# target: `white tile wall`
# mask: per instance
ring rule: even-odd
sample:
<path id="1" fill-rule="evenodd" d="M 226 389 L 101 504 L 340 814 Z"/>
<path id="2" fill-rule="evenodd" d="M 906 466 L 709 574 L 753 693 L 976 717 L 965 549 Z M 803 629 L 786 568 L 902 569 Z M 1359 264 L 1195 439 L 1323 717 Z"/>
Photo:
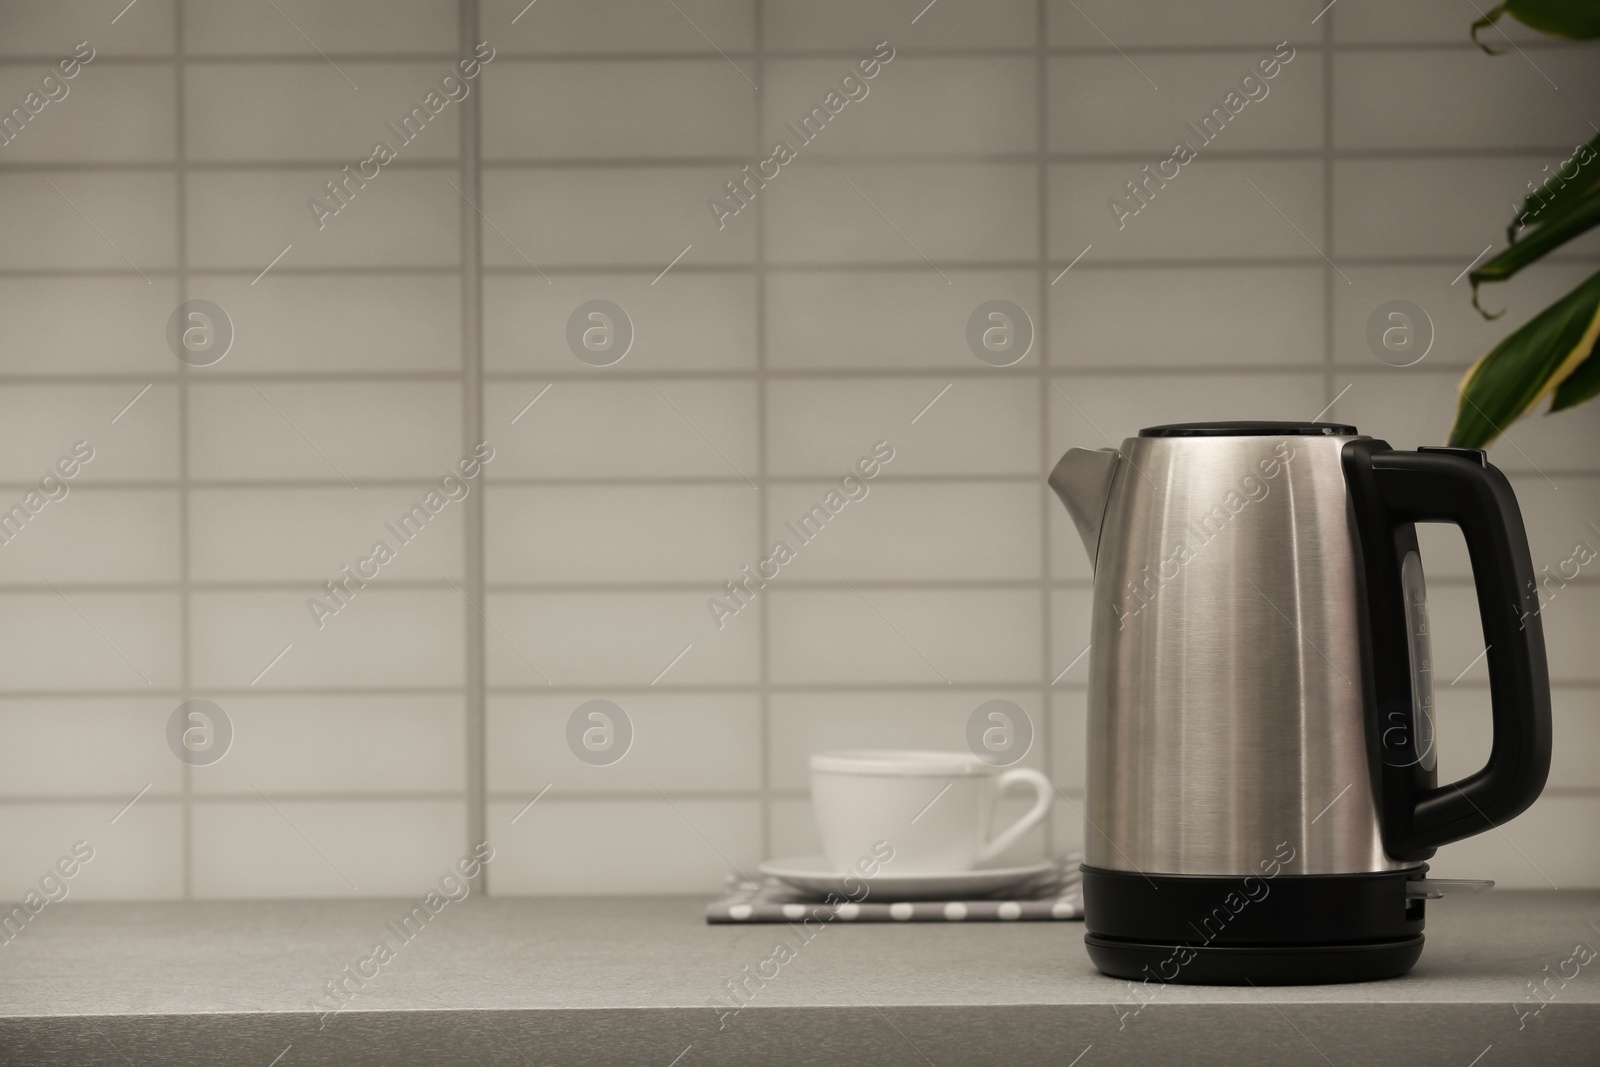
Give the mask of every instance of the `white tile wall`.
<path id="1" fill-rule="evenodd" d="M 707 224 L 713 218 L 704 205 L 707 199 L 722 192 L 722 185 L 738 168 L 682 165 L 568 169 L 486 169 L 482 209 L 493 225 L 483 244 L 486 265 L 523 271 L 571 265 L 624 265 L 660 271 L 699 236 L 697 253 L 683 265 L 748 263 L 755 257 L 753 227 L 730 226 L 721 234 Z M 495 141 L 485 140 L 485 155 L 494 151 Z"/>
<path id="2" fill-rule="evenodd" d="M 610 368 L 591 367 L 572 358 L 566 339 L 567 318 L 578 305 L 596 298 L 626 305 L 635 336 L 626 357 L 629 366 L 679 371 L 745 371 L 755 367 L 757 304 L 755 279 L 747 272 L 672 273 L 650 285 L 659 268 L 645 273 L 611 272 L 601 275 L 555 275 L 547 279 L 533 273 L 489 276 L 485 281 L 484 366 L 495 371 L 604 375 Z M 521 403 L 507 417 L 520 411 Z"/>
<path id="3" fill-rule="evenodd" d="M 69 797 L 101 792 L 131 797 L 148 784 L 157 794 L 170 795 L 182 791 L 182 764 L 173 759 L 164 742 L 165 722 L 172 709 L 166 700 L 150 697 L 32 697 L 9 697 L 0 703 L 0 720 L 10 741 L 0 753 L 0 788 L 7 799 Z M 7 867 L 7 876 L 18 873 Z"/>
<path id="4" fill-rule="evenodd" d="M 430 884 L 460 854 L 464 806 L 460 801 L 347 799 L 310 801 L 252 797 L 235 802 L 196 801 L 193 805 L 192 830 L 195 859 L 193 894 L 201 898 L 384 896 L 407 896 Z"/>
<path id="5" fill-rule="evenodd" d="M 894 457 L 877 476 L 886 482 L 899 477 L 1013 475 L 1029 472 L 1038 463 L 1038 393 L 1017 375 L 974 378 L 969 375 L 956 380 L 922 376 L 816 378 L 812 376 L 774 381 L 766 387 L 768 467 L 770 474 L 835 479 L 843 475 L 881 439 L 894 448 Z M 944 384 L 951 384 L 950 391 L 940 398 Z"/>
<path id="6" fill-rule="evenodd" d="M 243 795 L 257 800 L 257 788 L 272 798 L 377 794 L 461 794 L 465 787 L 463 700 L 457 695 L 392 694 L 388 695 L 340 694 L 336 695 L 265 695 L 230 698 L 228 708 L 239 742 L 236 750 L 221 762 L 193 770 L 193 790 L 208 796 Z"/>
<path id="7" fill-rule="evenodd" d="M 1336 362 L 1353 370 L 1370 369 L 1373 360 L 1365 338 L 1366 320 L 1375 304 L 1385 299 L 1378 294 L 1399 293 L 1426 309 L 1434 331 L 1434 343 L 1425 360 L 1430 367 L 1454 367 L 1463 371 L 1496 344 L 1510 330 L 1518 328 L 1593 272 L 1590 263 L 1551 261 L 1539 271 L 1523 272 L 1505 284 L 1484 290 L 1484 306 L 1504 316 L 1488 321 L 1458 295 L 1467 282 L 1457 282 L 1426 266 L 1371 266 L 1352 278 L 1352 285 L 1335 287 L 1333 323 Z"/>
<path id="8" fill-rule="evenodd" d="M 0 305 L 6 309 L 0 320 L 0 350 L 5 351 L 7 374 L 89 373 L 106 367 L 106 349 L 116 348 L 116 367 L 127 374 L 167 372 L 172 357 L 165 344 L 165 323 L 177 301 L 175 284 L 166 276 L 145 281 L 132 273 L 121 276 L 70 276 L 36 277 L 13 275 L 0 277 Z M 120 403 L 104 416 L 106 425 L 119 412 Z"/>
<path id="9" fill-rule="evenodd" d="M 1149 424 L 1204 418 L 1310 418 L 1321 410 L 1405 448 L 1445 438 L 1462 369 L 1600 263 L 1600 236 L 1484 295 L 1506 318 L 1479 318 L 1458 274 L 1503 231 L 1513 197 L 1586 135 L 1598 53 L 1506 25 L 1523 52 L 1486 57 L 1467 41 L 1468 5 L 1072 0 L 693 0 L 641 5 L 614 0 L 82 1 L 0 7 L 0 109 L 84 39 L 97 56 L 0 154 L 0 503 L 18 498 L 81 439 L 96 456 L 0 555 L 0 892 L 13 897 L 79 838 L 98 850 L 73 889 L 86 900 L 418 893 L 482 831 L 498 849 L 488 879 L 494 893 L 706 892 L 762 858 L 816 851 L 804 757 L 816 748 L 869 745 L 961 748 L 966 716 L 992 697 L 1016 701 L 1038 730 L 1027 759 L 1060 787 L 1050 822 L 1017 852 L 1081 847 L 1090 566 L 1042 479 L 1065 447 L 1111 444 Z M 1548 795 L 1515 823 L 1441 852 L 1435 871 L 1516 885 L 1600 885 L 1600 756 L 1592 634 L 1600 631 L 1600 582 L 1584 573 L 1545 609 L 1559 740 Z M 1514 478 L 1538 567 L 1600 542 L 1595 408 L 1515 424 L 1492 456 Z M 306 204 L 431 88 L 459 54 L 464 13 L 497 51 L 476 81 L 322 226 Z M 719 626 L 706 604 L 880 440 L 895 459 L 751 604 Z M 1297 50 L 1270 88 L 1120 229 L 1109 205 L 1282 40 Z M 481 474 L 320 628 L 306 601 L 356 561 L 481 438 L 496 450 Z M 896 55 L 726 226 L 707 208 L 881 41 Z M 1439 662 L 1466 669 L 1483 647 L 1459 536 L 1424 530 Z M 1441 756 L 1447 776 L 1470 772 L 1487 753 L 1487 690 L 1481 662 L 1441 689 Z M 1366 317 L 1395 297 L 1423 305 L 1436 337 L 1422 364 L 1395 370 L 1366 350 Z M 228 356 L 209 368 L 178 364 L 165 345 L 168 315 L 190 298 L 221 304 L 235 329 Z M 166 748 L 167 719 L 189 698 L 223 705 L 235 736 L 222 762 L 188 767 Z M 992 298 L 1024 308 L 1034 342 L 1014 367 L 987 367 L 967 350 L 967 317 Z M 622 761 L 594 767 L 567 751 L 567 718 L 592 697 L 623 706 L 635 738 Z M 595 368 L 568 351 L 568 317 L 595 298 L 626 309 L 634 341 L 621 363 Z"/>
<path id="10" fill-rule="evenodd" d="M 486 392 L 487 424 L 496 428 L 499 452 L 485 476 L 491 484 L 510 478 L 584 482 L 597 479 L 733 478 L 754 492 L 753 484 L 742 480 L 755 470 L 758 446 L 757 387 L 752 381 L 731 375 L 727 380 L 580 382 L 536 380 L 490 382 Z"/>
<path id="11" fill-rule="evenodd" d="M 355 0 L 332 7 L 313 0 L 291 0 L 281 3 L 282 15 L 245 0 L 219 0 L 185 6 L 183 27 L 186 47 L 195 55 L 257 53 L 314 55 L 318 49 L 333 53 L 437 52 L 453 53 L 456 27 L 452 5 L 434 0 Z"/>
<path id="12" fill-rule="evenodd" d="M 174 899 L 185 894 L 185 851 L 184 808 L 178 803 L 147 798 L 117 818 L 127 799 L 120 797 L 98 801 L 8 801 L 0 807 L 0 825 L 9 852 L 0 889 L 9 899 L 18 899 L 79 840 L 95 851 L 70 884 L 71 899 Z"/>
<path id="13" fill-rule="evenodd" d="M 487 672 L 490 686 L 523 687 L 650 687 L 659 677 L 662 687 L 752 685 L 760 681 L 760 622 L 745 616 L 718 630 L 705 604 L 710 588 L 700 583 L 690 591 L 655 592 L 608 589 L 587 592 L 491 593 L 485 611 L 492 623 Z"/>
<path id="14" fill-rule="evenodd" d="M 802 150 L 807 156 L 854 156 L 885 153 L 958 155 L 967 156 L 1027 153 L 1034 151 L 1039 100 L 1036 65 L 1031 58 L 922 58 L 898 56 L 875 77 L 865 82 L 865 95 L 847 105 L 844 113 Z M 839 58 L 773 61 L 767 68 L 768 82 L 762 93 L 764 144 L 794 138 L 783 126 L 790 121 L 797 125 L 851 69 L 851 63 Z M 861 96 L 863 89 L 845 85 L 845 91 Z"/>
<path id="15" fill-rule="evenodd" d="M 868 52 L 874 42 L 884 39 L 931 48 L 956 48 L 1003 49 L 1032 48 L 1037 41 L 1037 5 L 1023 0 L 995 0 L 980 7 L 955 6 L 950 18 L 919 17 L 927 1 L 901 0 L 868 4 L 844 0 L 771 0 L 761 6 L 765 44 L 769 51 L 861 49 Z M 915 30 L 906 29 L 916 17 Z"/>
<path id="16" fill-rule="evenodd" d="M 453 267 L 459 262 L 459 203 L 449 185 L 450 169 L 404 169 L 397 160 L 394 173 L 383 173 L 319 230 L 316 217 L 306 206 L 311 197 L 326 197 L 325 184 L 340 172 L 333 166 L 267 170 L 250 168 L 194 171 L 185 180 L 189 216 L 187 256 L 194 267 L 244 270 L 254 281 L 286 247 L 293 246 L 293 259 L 285 254 L 285 267 Z M 369 144 L 353 145 L 346 161 L 354 166 L 371 151 Z M 276 272 L 258 283 L 270 286 L 287 275 Z"/>
<path id="17" fill-rule="evenodd" d="M 1037 314 L 1036 272 L 1024 270 L 965 270 L 943 267 L 948 285 L 933 284 L 925 268 L 774 273 L 767 278 L 765 308 L 767 366 L 778 370 L 925 369 L 973 369 L 965 338 L 966 320 L 972 308 L 989 299 L 1006 299 Z M 1036 365 L 1040 355 L 1037 344 L 1020 365 Z"/>
<path id="18" fill-rule="evenodd" d="M 1462 218 L 1503 217 L 1509 222 L 1511 201 L 1527 193 L 1526 182 L 1544 177 L 1540 168 L 1563 161 L 1572 149 L 1559 145 L 1543 155 L 1520 155 L 1475 161 L 1469 169 L 1454 159 L 1345 160 L 1334 164 L 1333 229 L 1333 254 L 1357 257 L 1394 257 L 1435 256 L 1459 259 L 1463 267 L 1503 230 L 1490 230 L 1482 245 L 1477 243 L 1478 235 L 1451 223 Z M 1562 248 L 1563 255 L 1593 253 L 1600 245 L 1590 234 Z M 1426 191 L 1413 199 L 1394 195 L 1396 188 Z"/>
<path id="19" fill-rule="evenodd" d="M 1476 16 L 1463 14 L 1462 5 L 1452 0 L 1422 0 L 1404 5 L 1387 4 L 1379 0 L 1358 0 L 1348 5 L 1332 23 L 1333 38 L 1337 43 L 1379 44 L 1422 43 L 1462 45 L 1464 40 L 1463 19 L 1476 22 Z M 1483 40 L 1498 49 L 1504 48 L 1506 38 L 1521 44 L 1548 40 L 1513 19 L 1502 18 L 1495 31 L 1486 31 Z"/>
<path id="20" fill-rule="evenodd" d="M 872 166 L 825 164 L 795 170 L 781 196 L 770 200 L 766 216 L 770 259 L 779 264 L 866 263 L 921 264 L 931 260 L 929 285 L 944 282 L 934 275 L 941 260 L 1015 260 L 1030 258 L 1036 250 L 1039 219 L 1035 168 L 1017 164 L 962 163 L 884 164 Z M 879 78 L 892 77 L 893 68 L 885 68 Z"/>
<path id="21" fill-rule="evenodd" d="M 569 697 L 536 693 L 498 696 L 489 701 L 489 730 L 497 740 L 489 755 L 488 786 L 491 795 L 522 804 L 550 786 L 553 799 L 570 795 L 627 792 L 653 795 L 656 789 L 678 793 L 750 794 L 761 789 L 762 716 L 759 698 L 754 692 L 692 693 L 660 692 L 632 696 L 626 701 L 638 747 L 612 766 L 593 766 L 571 758 L 564 731 L 574 704 Z"/>
<path id="22" fill-rule="evenodd" d="M 291 587 L 268 591 L 207 591 L 190 594 L 192 672 L 196 685 L 215 689 L 358 688 L 396 689 L 455 687 L 463 685 L 463 622 L 468 607 L 452 589 L 365 588 L 335 617 L 322 619 L 321 628 L 305 604 L 309 596 L 320 595 L 320 585 L 305 579 Z M 260 677 L 279 650 L 293 646 L 265 677 Z"/>
<path id="23" fill-rule="evenodd" d="M 186 152 L 195 162 L 250 161 L 282 163 L 307 160 L 341 160 L 332 170 L 369 154 L 376 139 L 388 141 L 403 161 L 455 159 L 459 149 L 458 107 L 452 104 L 431 118 L 411 142 L 401 145 L 399 136 L 385 131 L 374 115 L 398 125 L 449 67 L 448 61 L 403 63 L 348 62 L 341 66 L 360 88 L 353 93 L 328 66 L 230 60 L 226 62 L 197 62 L 186 65 Z M 388 184 L 381 170 L 371 187 L 380 189 Z M 305 196 L 323 195 L 315 178 Z M 353 186 L 360 201 L 370 190 Z"/>
<path id="24" fill-rule="evenodd" d="M 910 482 L 885 480 L 867 488 L 867 495 L 847 508 L 814 543 L 805 545 L 794 562 L 784 566 L 784 577 L 839 581 L 870 576 L 871 580 L 916 582 L 1038 580 L 1041 532 L 1037 518 L 1038 488 L 1023 481 Z M 836 484 L 831 482 L 799 482 L 772 487 L 767 494 L 767 529 L 776 530 L 806 514 Z"/>
<path id="25" fill-rule="evenodd" d="M 495 880 L 500 892 L 512 894 L 618 894 L 645 891 L 663 893 L 701 892 L 721 884 L 732 866 L 750 873 L 761 856 L 762 816 L 760 803 L 753 800 L 685 800 L 663 802 L 653 790 L 637 799 L 596 800 L 574 799 L 551 806 L 513 823 L 523 802 L 493 802 L 489 805 L 489 826 L 496 839 Z M 641 872 L 641 858 L 648 857 L 648 875 Z"/>
<path id="26" fill-rule="evenodd" d="M 174 479 L 178 471 L 179 445 L 178 390 L 170 382 L 132 379 L 126 384 L 101 384 L 92 377 L 68 373 L 63 380 L 87 377 L 76 384 L 37 384 L 22 379 L 0 386 L 0 479 L 17 486 L 15 496 L 40 478 L 81 441 L 93 449 L 93 458 L 83 464 L 70 484 L 79 486 Z M 42 511 L 36 521 L 40 526 L 66 512 L 72 498 L 70 494 L 60 502 L 60 512 Z"/>
<path id="27" fill-rule="evenodd" d="M 0 248 L 0 269 L 15 272 L 86 269 L 139 272 L 147 284 L 155 284 L 145 272 L 169 270 L 175 265 L 175 184 L 172 174 L 138 171 L 114 173 L 91 171 L 54 170 L 50 171 L 14 171 L 0 175 L 0 195 L 12 213 L 7 240 Z M 25 128 L 13 143 L 18 145 L 34 130 Z M 34 121 L 35 126 L 51 116 L 47 110 Z"/>
<path id="28" fill-rule="evenodd" d="M 1127 62 L 1117 54 L 1055 56 L 1049 62 L 1052 99 L 1072 100 L 1072 106 L 1052 108 L 1047 144 L 1051 151 L 1086 153 L 1137 151 L 1154 159 L 1170 156 L 1177 140 L 1199 147 L 1198 134 L 1185 129 L 1187 121 L 1199 125 L 1248 74 L 1257 79 L 1245 88 L 1255 96 L 1203 151 L 1219 154 L 1268 150 L 1316 149 L 1320 147 L 1323 85 L 1320 55 L 1308 53 L 1296 57 L 1273 78 L 1262 82 L 1256 64 L 1263 54 L 1262 49 L 1208 52 L 1202 54 L 1164 53 L 1141 57 L 1139 66 L 1160 88 L 1159 93 L 1129 91 Z"/>
<path id="29" fill-rule="evenodd" d="M 662 60 L 508 61 L 484 69 L 483 137 L 497 158 L 550 160 L 730 156 L 742 152 L 754 134 L 753 91 L 723 59 L 681 59 Z M 573 121 L 572 106 L 579 101 L 586 110 L 584 120 Z"/>
<path id="30" fill-rule="evenodd" d="M 5 148 L 7 161 L 49 163 L 108 161 L 128 163 L 164 162 L 171 159 L 175 143 L 175 76 L 171 66 L 137 65 L 104 66 L 93 61 L 70 80 L 58 81 L 62 87 L 49 90 L 60 99 L 53 99 Z M 35 64 L 0 64 L 0 99 L 6 99 L 8 111 L 37 86 L 42 73 Z M 59 49 L 61 58 L 73 53 L 71 45 Z"/>
<path id="31" fill-rule="evenodd" d="M 1319 267 L 1198 267 L 1152 268 L 1137 271 L 1096 269 L 1085 263 L 1073 272 L 1073 284 L 1051 287 L 1051 364 L 1064 368 L 1252 366 L 1313 367 L 1322 363 L 1323 270 Z M 1364 338 L 1366 310 L 1362 310 L 1360 352 L 1370 361 Z"/>
<path id="32" fill-rule="evenodd" d="M 738 559 L 756 539 L 758 524 L 756 493 L 740 482 L 732 485 L 507 487 L 497 491 L 489 503 L 487 566 L 491 582 L 688 582 L 720 584 L 731 560 Z"/>
<path id="33" fill-rule="evenodd" d="M 771 671 L 774 682 L 795 684 L 816 681 L 856 684 L 879 681 L 913 685 L 962 684 L 980 686 L 1012 683 L 1036 676 L 1041 670 L 1039 652 L 1040 596 L 1037 589 L 894 588 L 863 591 L 844 589 L 778 591 L 771 594 Z"/>
<path id="34" fill-rule="evenodd" d="M 85 0 L 81 2 L 51 6 L 31 5 L 8 5 L 0 14 L 0 40 L 4 40 L 6 53 L 34 57 L 48 57 L 51 62 L 70 53 L 73 45 L 80 40 L 93 40 L 96 52 L 111 56 L 171 56 L 174 48 L 176 0 L 142 0 L 137 9 L 122 13 L 123 5 L 111 0 Z M 115 24 L 115 31 L 106 28 Z"/>
<path id="35" fill-rule="evenodd" d="M 272 274 L 253 285 L 251 275 L 196 274 L 193 283 L 196 292 L 228 309 L 235 329 L 234 347 L 223 361 L 208 369 L 216 377 L 248 377 L 273 373 L 309 375 L 372 372 L 459 373 L 461 284 L 454 273 L 419 272 L 414 274 Z M 159 354 L 171 358 L 164 346 Z"/>
<path id="36" fill-rule="evenodd" d="M 1269 44 L 1284 40 L 1312 45 L 1322 40 L 1318 25 L 1311 22 L 1323 5 L 1312 0 L 1239 0 L 1217 9 L 1178 4 L 1120 4 L 1112 0 L 1048 0 L 1048 32 L 1051 45 L 1104 52 L 1112 50 L 1111 43 L 1176 49 Z"/>
<path id="37" fill-rule="evenodd" d="M 727 52 L 746 52 L 755 42 L 755 6 L 746 0 L 675 0 L 687 17 L 682 17 L 668 7 L 642 6 L 626 0 L 541 0 L 547 5 L 540 18 L 520 17 L 527 0 L 481 0 L 480 25 L 498 41 L 504 39 L 507 51 L 544 55 L 670 53 L 708 53 L 707 36 Z"/>
<path id="38" fill-rule="evenodd" d="M 1278 259 L 1318 262 L 1317 248 L 1324 246 L 1323 169 L 1316 161 L 1272 159 L 1245 163 L 1215 153 L 1194 159 L 1134 217 L 1121 220 L 1107 207 L 1112 196 L 1126 199 L 1125 182 L 1142 179 L 1143 162 L 1153 166 L 1171 155 L 1171 148 L 1147 155 L 1140 163 L 1064 163 L 1050 167 L 1049 239 L 1052 259 L 1070 262 L 1089 244 L 1097 244 L 1108 260 L 1143 260 Z M 1280 79 L 1299 72 L 1284 71 Z M 1248 111 L 1238 121 L 1248 121 Z"/>
<path id="39" fill-rule="evenodd" d="M 1337 59 L 1334 143 L 1338 148 L 1442 148 L 1469 149 L 1481 143 L 1481 131 L 1488 127 L 1506 131 L 1496 139 L 1500 148 L 1541 148 L 1587 142 L 1581 134 L 1588 113 L 1584 102 L 1600 91 L 1600 76 L 1589 55 L 1541 51 L 1537 61 L 1494 64 L 1485 69 L 1471 51 L 1386 50 L 1342 55 Z M 1527 108 L 1530 99 L 1540 99 L 1543 107 Z"/>

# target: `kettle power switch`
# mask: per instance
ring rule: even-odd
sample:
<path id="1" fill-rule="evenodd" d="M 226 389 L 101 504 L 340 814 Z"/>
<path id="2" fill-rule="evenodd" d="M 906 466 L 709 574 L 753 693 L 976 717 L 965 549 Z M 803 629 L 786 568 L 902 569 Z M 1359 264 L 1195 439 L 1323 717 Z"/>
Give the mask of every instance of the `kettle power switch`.
<path id="1" fill-rule="evenodd" d="M 1406 881 L 1406 895 L 1408 899 L 1418 899 L 1435 900 L 1451 894 L 1472 894 L 1486 891 L 1495 885 L 1494 880 L 1468 879 L 1442 879 L 1417 878 Z"/>

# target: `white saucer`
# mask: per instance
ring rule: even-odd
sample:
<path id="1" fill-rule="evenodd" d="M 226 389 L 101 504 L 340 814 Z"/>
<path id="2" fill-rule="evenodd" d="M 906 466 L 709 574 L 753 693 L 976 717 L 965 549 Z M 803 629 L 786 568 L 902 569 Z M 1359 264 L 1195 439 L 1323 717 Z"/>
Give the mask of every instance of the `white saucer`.
<path id="1" fill-rule="evenodd" d="M 776 878 L 801 891 L 821 897 L 834 893 L 858 899 L 863 885 L 870 887 L 867 899 L 887 901 L 944 899 L 957 900 L 981 898 L 1011 888 L 1051 871 L 1055 865 L 1047 861 L 1021 866 L 1000 868 L 992 867 L 960 872 L 914 874 L 894 874 L 890 863 L 880 867 L 878 874 L 872 878 L 836 871 L 821 854 L 764 861 L 758 868 L 762 874 Z"/>

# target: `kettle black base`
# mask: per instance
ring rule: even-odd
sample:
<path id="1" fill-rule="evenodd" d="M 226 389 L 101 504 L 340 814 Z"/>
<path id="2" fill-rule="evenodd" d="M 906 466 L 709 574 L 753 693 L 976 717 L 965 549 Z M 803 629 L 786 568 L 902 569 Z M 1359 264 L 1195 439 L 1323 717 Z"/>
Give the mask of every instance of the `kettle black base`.
<path id="1" fill-rule="evenodd" d="M 1425 876 L 1426 864 L 1402 871 L 1332 875 L 1222 876 L 1148 875 L 1083 866 L 1087 950 L 1097 969 L 1114 977 L 1158 983 L 1291 985 L 1369 981 L 1402 976 L 1410 971 L 1422 952 L 1425 900 L 1407 897 L 1407 882 Z"/>
<path id="2" fill-rule="evenodd" d="M 1358 945 L 1227 947 L 1196 949 L 1194 957 L 1171 981 L 1176 984 L 1234 985 L 1305 985 L 1372 981 L 1403 976 L 1410 971 L 1421 955 L 1424 938 L 1420 935 L 1400 941 Z M 1126 942 L 1089 935 L 1085 938 L 1090 957 L 1099 970 L 1111 977 L 1150 981 L 1157 968 L 1173 957 L 1179 946 Z"/>

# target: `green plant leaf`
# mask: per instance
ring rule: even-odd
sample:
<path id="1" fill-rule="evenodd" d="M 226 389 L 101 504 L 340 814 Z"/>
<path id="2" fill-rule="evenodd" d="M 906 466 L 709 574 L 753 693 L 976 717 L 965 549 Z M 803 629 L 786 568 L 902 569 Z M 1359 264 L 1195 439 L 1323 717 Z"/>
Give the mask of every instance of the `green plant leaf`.
<path id="1" fill-rule="evenodd" d="M 1576 406 L 1600 394 L 1600 351 L 1593 346 L 1591 338 L 1590 355 L 1580 364 L 1560 383 L 1552 397 L 1551 413 Z"/>
<path id="2" fill-rule="evenodd" d="M 1600 223 L 1600 181 L 1580 193 L 1569 196 L 1560 208 L 1548 207 L 1526 236 L 1473 271 L 1469 276 L 1473 291 L 1473 305 L 1487 318 L 1495 318 L 1504 312 L 1490 313 L 1484 310 L 1479 302 L 1478 288 L 1482 283 L 1506 280 L 1531 263 Z"/>
<path id="3" fill-rule="evenodd" d="M 1495 26 L 1502 15 L 1506 13 L 1507 4 L 1503 3 L 1493 8 L 1480 19 L 1471 24 L 1470 34 L 1474 42 L 1485 52 L 1491 55 L 1499 55 L 1503 53 L 1493 50 L 1478 37 L 1479 29 Z"/>
<path id="4" fill-rule="evenodd" d="M 1600 331 L 1600 270 L 1502 341 L 1467 372 L 1458 388 L 1461 397 L 1449 444 L 1460 447 L 1483 447 L 1503 433 L 1505 428 L 1561 386 L 1586 360 L 1591 360 Z M 1569 406 L 1587 397 L 1576 395 L 1582 387 L 1575 387 Z"/>
<path id="5" fill-rule="evenodd" d="M 1551 36 L 1573 39 L 1592 39 L 1600 36 L 1600 6 L 1591 0 L 1506 0 L 1471 25 L 1473 41 L 1489 54 L 1502 54 L 1492 50 L 1478 38 L 1478 30 L 1495 24 L 1502 15 L 1508 14 L 1529 27 Z"/>
<path id="6" fill-rule="evenodd" d="M 1515 243 L 1524 229 L 1540 225 L 1568 209 L 1570 205 L 1600 187 L 1600 133 L 1589 142 L 1575 147 L 1571 156 L 1556 167 L 1556 171 L 1524 199 L 1508 229 L 1508 243 Z M 1564 173 L 1568 163 L 1576 164 L 1571 175 Z"/>

